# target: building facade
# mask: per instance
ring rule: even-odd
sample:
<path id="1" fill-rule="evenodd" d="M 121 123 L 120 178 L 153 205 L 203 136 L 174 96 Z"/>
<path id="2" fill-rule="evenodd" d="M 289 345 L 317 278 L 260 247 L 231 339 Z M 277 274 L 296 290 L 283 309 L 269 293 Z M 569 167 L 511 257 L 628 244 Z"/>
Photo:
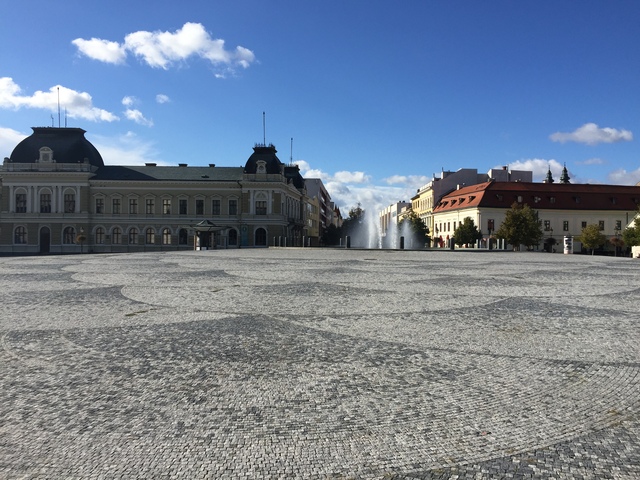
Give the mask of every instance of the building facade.
<path id="1" fill-rule="evenodd" d="M 621 232 L 633 219 L 640 203 L 640 186 L 631 186 L 554 183 L 501 182 L 492 180 L 477 185 L 461 188 L 443 197 L 433 210 L 435 237 L 440 245 L 445 246 L 453 235 L 455 230 L 465 218 L 470 217 L 483 235 L 484 243 L 498 229 L 504 220 L 507 212 L 514 203 L 527 204 L 536 211 L 544 232 L 544 238 L 538 248 L 542 249 L 545 243 L 561 245 L 565 236 L 578 237 L 585 226 L 596 223 L 604 235 L 608 237 L 620 236 Z M 581 245 L 576 241 L 573 251 L 580 251 Z"/>
<path id="2" fill-rule="evenodd" d="M 491 179 L 501 182 L 533 182 L 533 172 L 525 171 L 509 170 L 507 166 L 497 169 L 492 169 L 486 174 L 478 173 L 477 169 L 462 168 L 456 171 L 442 171 L 439 177 L 433 176 L 432 181 L 419 188 L 415 196 L 411 198 L 412 209 L 428 228 L 431 235 L 437 230 L 433 216 L 434 208 L 444 196 L 461 188 L 486 182 Z"/>
<path id="3" fill-rule="evenodd" d="M 141 166 L 105 166 L 100 153 L 84 136 L 85 131 L 78 128 L 35 127 L 32 134 L 17 145 L 9 157 L 5 158 L 0 173 L 0 253 L 11 254 L 152 251 L 157 250 L 257 247 L 280 244 L 301 245 L 305 232 L 306 190 L 297 166 L 286 166 L 278 159 L 274 145 L 256 145 L 244 167 L 191 166 L 161 166 L 151 163 Z"/>

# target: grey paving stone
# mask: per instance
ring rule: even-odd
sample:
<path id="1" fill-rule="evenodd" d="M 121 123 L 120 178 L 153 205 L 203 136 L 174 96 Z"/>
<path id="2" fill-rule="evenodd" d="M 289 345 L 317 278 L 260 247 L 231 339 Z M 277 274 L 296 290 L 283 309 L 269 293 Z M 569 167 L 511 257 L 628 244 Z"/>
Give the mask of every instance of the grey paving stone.
<path id="1" fill-rule="evenodd" d="M 315 479 L 640 478 L 640 329 L 639 321 L 640 263 L 632 259 L 523 253 L 406 252 L 303 249 L 251 249 L 198 252 L 0 258 L 0 479 L 72 478 L 294 478 Z"/>

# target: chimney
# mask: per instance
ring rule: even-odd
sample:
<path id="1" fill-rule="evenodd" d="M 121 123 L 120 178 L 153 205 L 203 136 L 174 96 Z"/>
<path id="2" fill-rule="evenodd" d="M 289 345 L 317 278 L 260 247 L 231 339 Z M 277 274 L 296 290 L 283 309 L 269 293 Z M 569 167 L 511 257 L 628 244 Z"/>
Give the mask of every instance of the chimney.
<path id="1" fill-rule="evenodd" d="M 155 163 L 145 163 L 145 166 L 150 167 L 154 167 L 158 165 Z"/>
<path id="2" fill-rule="evenodd" d="M 179 163 L 178 166 L 181 167 L 187 167 L 188 164 L 186 163 Z"/>

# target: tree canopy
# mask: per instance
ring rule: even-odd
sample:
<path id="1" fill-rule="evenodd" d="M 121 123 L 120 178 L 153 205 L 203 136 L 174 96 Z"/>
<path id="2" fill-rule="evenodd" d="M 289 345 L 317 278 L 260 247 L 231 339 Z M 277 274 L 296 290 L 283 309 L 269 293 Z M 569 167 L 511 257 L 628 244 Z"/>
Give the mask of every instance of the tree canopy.
<path id="1" fill-rule="evenodd" d="M 429 239 L 429 229 L 421 218 L 412 210 L 408 215 L 403 218 L 398 224 L 398 230 L 401 231 L 404 225 L 408 223 L 411 234 L 413 238 L 417 243 L 419 245 L 423 246 Z"/>
<path id="2" fill-rule="evenodd" d="M 543 237 L 543 231 L 540 222 L 537 217 L 537 213 L 526 204 L 522 204 L 514 202 L 506 214 L 505 219 L 498 229 L 495 233 L 496 238 L 504 239 L 516 249 L 521 245 L 527 246 L 528 248 L 539 244 Z"/>
<path id="3" fill-rule="evenodd" d="M 453 235 L 454 237 L 455 244 L 460 247 L 466 244 L 475 244 L 476 241 L 482 239 L 482 234 L 478 230 L 473 219 L 470 217 L 466 217 L 455 230 Z"/>
<path id="4" fill-rule="evenodd" d="M 577 239 L 577 240 L 581 242 L 583 246 L 591 250 L 593 256 L 594 249 L 605 244 L 607 240 L 606 236 L 602 233 L 598 224 L 590 224 L 583 228 L 581 234 Z"/>
<path id="5" fill-rule="evenodd" d="M 624 242 L 627 246 L 640 246 L 640 208 L 634 220 L 633 226 L 627 227 L 622 233 L 622 238 Z"/>

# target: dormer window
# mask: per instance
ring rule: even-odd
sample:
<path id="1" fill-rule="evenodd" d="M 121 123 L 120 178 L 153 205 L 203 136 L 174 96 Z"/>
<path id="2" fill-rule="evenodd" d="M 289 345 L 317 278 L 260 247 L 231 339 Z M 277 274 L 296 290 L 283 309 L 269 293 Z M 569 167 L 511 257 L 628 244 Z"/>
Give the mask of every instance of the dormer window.
<path id="1" fill-rule="evenodd" d="M 266 163 L 264 160 L 260 160 L 256 162 L 257 168 L 257 173 L 262 174 L 266 173 Z"/>
<path id="2" fill-rule="evenodd" d="M 51 163 L 53 159 L 53 152 L 50 148 L 45 146 L 45 147 L 40 148 L 39 153 L 39 162 L 42 163 Z"/>

